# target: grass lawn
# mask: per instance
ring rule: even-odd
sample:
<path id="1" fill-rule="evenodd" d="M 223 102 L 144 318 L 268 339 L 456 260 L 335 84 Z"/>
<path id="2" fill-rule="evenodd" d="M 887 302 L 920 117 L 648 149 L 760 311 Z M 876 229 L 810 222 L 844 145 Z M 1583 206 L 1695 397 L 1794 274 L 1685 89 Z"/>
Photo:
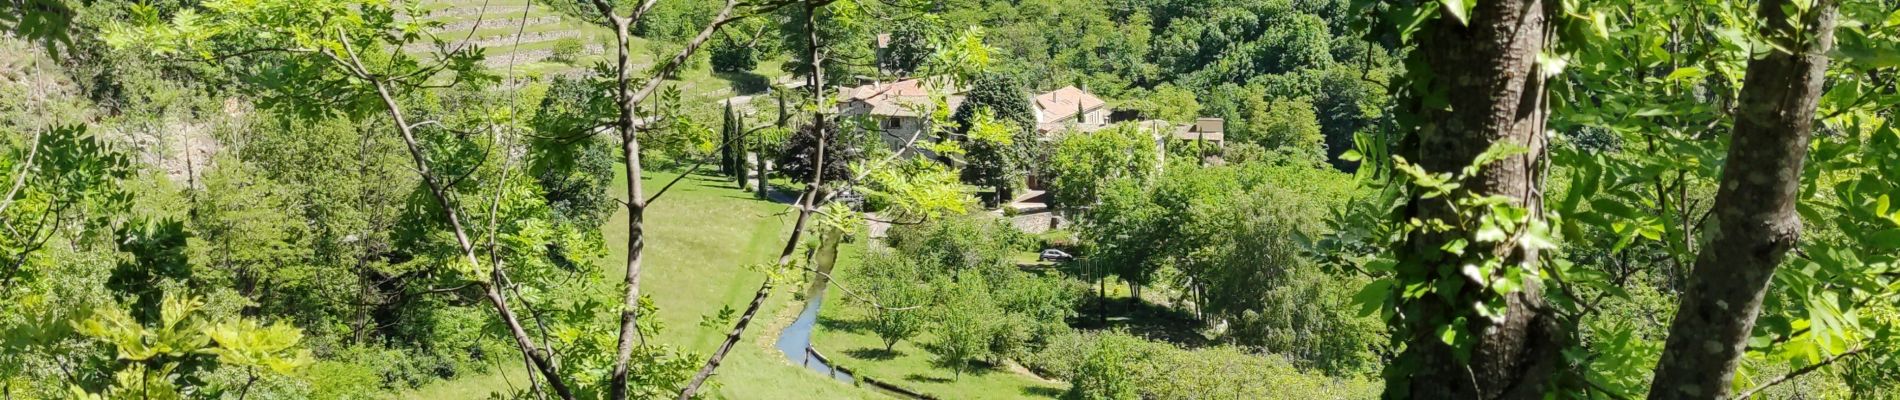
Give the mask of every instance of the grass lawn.
<path id="1" fill-rule="evenodd" d="M 757 200 L 718 176 L 694 175 L 687 177 L 649 208 L 646 224 L 648 238 L 642 283 L 643 292 L 652 297 L 660 309 L 658 317 L 666 327 L 659 339 L 704 357 L 715 350 L 729 326 L 701 327 L 699 321 L 726 306 L 743 309 L 763 279 L 763 274 L 746 269 L 746 265 L 774 261 L 795 217 L 784 205 Z M 711 397 L 735 399 L 837 399 L 882 398 L 866 389 L 855 388 L 792 364 L 771 346 L 780 328 L 792 320 L 802 302 L 792 300 L 795 288 L 780 286 L 774 293 L 743 339 L 723 363 L 713 381 L 718 387 L 706 391 Z M 501 368 L 495 373 L 438 383 L 399 396 L 422 399 L 486 397 L 486 393 L 526 384 L 519 364 Z M 605 239 L 613 253 L 600 262 L 616 282 L 624 271 L 627 215 L 622 210 L 603 226 Z M 649 195 L 678 174 L 650 172 L 644 181 Z M 624 193 L 624 179 L 616 179 L 615 195 Z"/>
<path id="2" fill-rule="evenodd" d="M 863 320 L 864 307 L 853 304 L 844 292 L 833 285 L 827 293 L 825 306 L 820 315 L 817 331 L 814 335 L 815 347 L 838 364 L 861 374 L 945 399 L 998 399 L 1055 398 L 1069 387 L 1064 383 L 1047 381 L 1002 367 L 979 370 L 965 370 L 958 379 L 951 369 L 938 367 L 933 362 L 934 356 L 919 345 L 930 340 L 928 333 L 916 338 L 898 343 L 892 353 L 883 353 L 883 341 L 873 333 L 856 327 L 856 322 Z M 866 244 L 861 242 L 850 245 L 851 251 L 843 251 L 834 275 L 845 281 L 861 266 L 860 259 Z"/>

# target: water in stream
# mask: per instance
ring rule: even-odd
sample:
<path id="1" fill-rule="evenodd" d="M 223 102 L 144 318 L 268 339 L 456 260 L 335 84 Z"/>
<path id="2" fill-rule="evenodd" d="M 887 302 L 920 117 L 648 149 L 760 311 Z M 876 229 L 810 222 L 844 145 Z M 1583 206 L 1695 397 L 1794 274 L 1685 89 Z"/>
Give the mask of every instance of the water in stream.
<path id="1" fill-rule="evenodd" d="M 794 322 L 785 328 L 776 342 L 776 346 L 790 360 L 822 374 L 829 376 L 849 384 L 855 382 L 855 378 L 848 373 L 838 370 L 820 358 L 812 356 L 807 350 L 810 345 L 819 312 L 823 302 L 822 290 L 820 294 L 810 298 L 805 307 Z"/>

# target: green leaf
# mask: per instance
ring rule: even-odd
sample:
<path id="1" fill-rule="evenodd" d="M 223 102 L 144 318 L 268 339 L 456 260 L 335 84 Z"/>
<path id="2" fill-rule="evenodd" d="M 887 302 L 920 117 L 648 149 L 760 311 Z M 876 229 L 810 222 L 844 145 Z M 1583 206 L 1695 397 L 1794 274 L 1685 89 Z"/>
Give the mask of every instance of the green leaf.
<path id="1" fill-rule="evenodd" d="M 1370 282 L 1356 294 L 1352 297 L 1353 303 L 1360 306 L 1359 315 L 1363 317 L 1370 316 L 1381 308 L 1385 303 L 1390 294 L 1391 288 L 1395 281 L 1389 278 L 1385 278 Z"/>
<path id="2" fill-rule="evenodd" d="M 1683 67 L 1671 72 L 1665 79 L 1669 81 L 1690 80 L 1700 79 L 1708 74 L 1698 67 Z"/>
<path id="3" fill-rule="evenodd" d="M 1900 228 L 1891 228 L 1870 234 L 1867 240 L 1869 244 L 1875 247 L 1889 249 L 1900 248 Z"/>
<path id="4" fill-rule="evenodd" d="M 1441 5 L 1444 7 L 1446 12 L 1452 16 L 1461 25 L 1468 25 L 1468 15 L 1475 6 L 1475 0 L 1440 0 Z"/>
<path id="5" fill-rule="evenodd" d="M 1595 34 L 1601 39 L 1609 39 L 1609 29 L 1607 23 L 1607 17 L 1600 11 L 1592 11 L 1591 17 L 1592 27 Z"/>

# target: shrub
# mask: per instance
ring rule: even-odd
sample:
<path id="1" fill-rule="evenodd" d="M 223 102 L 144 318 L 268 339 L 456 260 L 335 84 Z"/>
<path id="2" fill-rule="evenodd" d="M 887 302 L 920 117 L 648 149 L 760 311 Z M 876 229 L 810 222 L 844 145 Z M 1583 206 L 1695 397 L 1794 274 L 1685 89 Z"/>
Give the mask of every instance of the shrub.
<path id="1" fill-rule="evenodd" d="M 557 61 L 570 63 L 575 61 L 584 53 L 585 49 L 584 44 L 577 38 L 568 37 L 560 39 L 555 42 L 551 51 L 550 58 Z"/>

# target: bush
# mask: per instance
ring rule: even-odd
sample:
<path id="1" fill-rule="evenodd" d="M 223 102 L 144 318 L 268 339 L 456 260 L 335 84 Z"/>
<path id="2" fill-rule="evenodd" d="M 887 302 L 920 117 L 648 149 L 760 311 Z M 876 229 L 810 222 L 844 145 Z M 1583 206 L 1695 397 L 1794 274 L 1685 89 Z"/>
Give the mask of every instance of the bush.
<path id="1" fill-rule="evenodd" d="M 1125 399 L 1144 398 L 1167 399 L 1216 398 L 1275 399 L 1328 398 L 1373 398 L 1381 391 L 1378 383 L 1359 378 L 1336 378 L 1301 370 L 1282 358 L 1252 353 L 1241 348 L 1229 346 L 1189 350 L 1166 343 L 1151 341 L 1119 331 L 1065 334 L 1052 338 L 1046 346 L 1025 361 L 1027 367 L 1072 383 L 1063 399 Z"/>
<path id="2" fill-rule="evenodd" d="M 576 61 L 585 51 L 585 45 L 577 38 L 569 37 L 557 40 L 553 45 L 551 52 L 550 58 L 554 60 L 566 63 L 570 63 Z"/>
<path id="3" fill-rule="evenodd" d="M 1136 376 L 1135 364 L 1146 356 L 1141 351 L 1150 344 L 1121 332 L 1112 332 L 1096 336 L 1096 340 L 1083 359 L 1077 365 L 1074 375 L 1070 380 L 1072 387 L 1061 397 L 1066 400 L 1131 400 L 1140 398 L 1137 391 L 1140 377 Z"/>
<path id="4" fill-rule="evenodd" d="M 757 66 L 757 55 L 755 49 L 730 38 L 725 38 L 713 41 L 709 48 L 711 66 L 715 72 L 730 73 L 748 72 L 754 70 Z"/>

